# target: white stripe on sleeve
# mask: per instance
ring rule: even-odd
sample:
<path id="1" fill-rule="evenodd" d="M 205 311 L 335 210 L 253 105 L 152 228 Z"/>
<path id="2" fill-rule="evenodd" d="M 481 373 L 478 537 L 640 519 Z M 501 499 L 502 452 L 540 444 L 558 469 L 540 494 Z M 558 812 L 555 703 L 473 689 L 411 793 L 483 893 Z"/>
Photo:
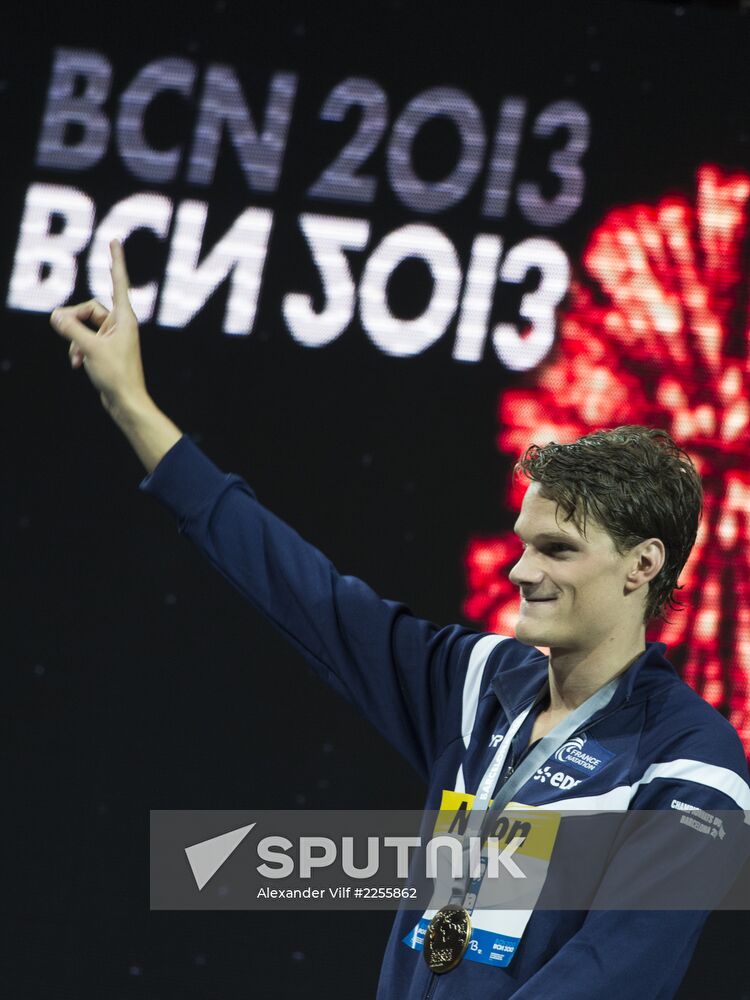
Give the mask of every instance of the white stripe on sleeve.
<path id="1" fill-rule="evenodd" d="M 468 748 L 476 717 L 481 683 L 485 666 L 490 653 L 501 642 L 511 637 L 495 634 L 482 636 L 474 645 L 471 651 L 463 688 L 462 720 L 461 733 L 466 747 Z"/>
<path id="2" fill-rule="evenodd" d="M 632 785 L 619 785 L 599 795 L 560 798 L 548 803 L 541 804 L 535 807 L 548 810 L 595 812 L 609 810 L 627 810 L 641 786 L 659 778 L 680 781 L 690 781 L 721 792 L 734 801 L 745 813 L 745 823 L 750 824 L 750 787 L 739 775 L 727 768 L 690 759 L 678 759 L 673 761 L 651 764 L 640 779 Z"/>
<path id="3" fill-rule="evenodd" d="M 662 778 L 691 781 L 718 790 L 734 801 L 744 811 L 750 811 L 750 789 L 745 781 L 730 769 L 690 759 L 678 759 L 668 762 L 656 763 L 649 766 L 641 779 L 631 787 L 631 798 L 635 796 L 638 787 L 655 779 Z"/>
<path id="4" fill-rule="evenodd" d="M 466 749 L 469 745 L 475 722 L 482 679 L 487 660 L 493 649 L 501 642 L 512 637 L 495 634 L 490 634 L 482 637 L 472 647 L 463 687 L 461 733 Z M 457 774 L 454 785 L 455 790 L 459 792 L 465 792 L 465 782 L 462 765 L 460 765 Z"/>

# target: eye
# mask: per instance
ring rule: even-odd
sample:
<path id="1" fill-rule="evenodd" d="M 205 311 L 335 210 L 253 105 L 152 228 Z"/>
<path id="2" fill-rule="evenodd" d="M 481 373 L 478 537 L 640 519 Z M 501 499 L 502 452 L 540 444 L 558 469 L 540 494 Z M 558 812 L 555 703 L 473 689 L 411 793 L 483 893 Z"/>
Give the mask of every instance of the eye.
<path id="1" fill-rule="evenodd" d="M 571 546 L 566 543 L 549 543 L 544 547 L 544 551 L 551 552 L 560 550 L 567 551 L 574 551 Z M 527 543 L 523 542 L 521 544 L 523 550 L 527 549 Z"/>
<path id="2" fill-rule="evenodd" d="M 549 543 L 544 547 L 544 551 L 555 551 L 559 550 L 568 551 L 572 551 L 572 547 L 565 543 Z M 522 542 L 521 544 L 524 551 L 527 547 L 527 544 Z"/>

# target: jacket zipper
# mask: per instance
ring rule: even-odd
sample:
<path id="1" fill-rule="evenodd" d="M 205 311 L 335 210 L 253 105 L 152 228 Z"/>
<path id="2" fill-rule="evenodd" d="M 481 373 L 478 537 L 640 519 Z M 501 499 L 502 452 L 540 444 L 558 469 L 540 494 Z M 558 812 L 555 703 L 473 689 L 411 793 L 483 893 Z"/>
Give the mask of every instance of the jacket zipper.
<path id="1" fill-rule="evenodd" d="M 438 976 L 434 973 L 432 973 L 431 976 L 426 993 L 424 995 L 423 1000 L 430 1000 L 434 993 L 434 990 Z"/>

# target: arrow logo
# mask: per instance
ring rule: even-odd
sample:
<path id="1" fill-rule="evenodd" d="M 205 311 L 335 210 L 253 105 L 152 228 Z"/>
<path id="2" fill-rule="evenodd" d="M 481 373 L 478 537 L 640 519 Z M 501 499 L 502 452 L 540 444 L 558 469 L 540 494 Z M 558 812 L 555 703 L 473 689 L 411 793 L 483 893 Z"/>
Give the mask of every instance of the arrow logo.
<path id="1" fill-rule="evenodd" d="M 239 845 L 256 823 L 251 824 L 185 848 L 185 852 L 199 891 L 202 889 Z"/>

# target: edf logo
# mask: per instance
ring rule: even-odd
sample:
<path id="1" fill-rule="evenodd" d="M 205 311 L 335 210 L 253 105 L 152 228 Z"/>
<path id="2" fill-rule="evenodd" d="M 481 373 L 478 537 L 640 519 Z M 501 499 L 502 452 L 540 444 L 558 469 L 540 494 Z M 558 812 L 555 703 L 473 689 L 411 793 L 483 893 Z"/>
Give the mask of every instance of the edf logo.
<path id="1" fill-rule="evenodd" d="M 551 786 L 565 790 L 569 790 L 581 783 L 581 779 L 576 779 L 562 772 L 558 772 L 552 773 L 549 766 L 545 765 L 537 770 L 533 777 L 536 780 L 542 783 L 549 781 Z"/>

